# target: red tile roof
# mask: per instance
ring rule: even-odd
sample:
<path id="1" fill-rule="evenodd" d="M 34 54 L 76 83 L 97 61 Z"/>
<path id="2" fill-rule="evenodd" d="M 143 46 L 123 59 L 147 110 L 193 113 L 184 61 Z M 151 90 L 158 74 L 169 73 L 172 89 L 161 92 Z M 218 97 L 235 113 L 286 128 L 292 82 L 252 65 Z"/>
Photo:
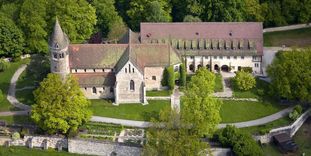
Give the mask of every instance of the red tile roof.
<path id="1" fill-rule="evenodd" d="M 141 23 L 141 43 L 150 43 L 150 40 L 155 39 L 181 39 L 185 40 L 202 39 L 224 39 L 222 40 L 231 39 L 229 40 L 237 39 L 241 39 L 254 40 L 256 43 L 257 54 L 262 56 L 263 48 L 263 42 L 262 23 L 258 22 L 202 22 L 198 23 Z"/>

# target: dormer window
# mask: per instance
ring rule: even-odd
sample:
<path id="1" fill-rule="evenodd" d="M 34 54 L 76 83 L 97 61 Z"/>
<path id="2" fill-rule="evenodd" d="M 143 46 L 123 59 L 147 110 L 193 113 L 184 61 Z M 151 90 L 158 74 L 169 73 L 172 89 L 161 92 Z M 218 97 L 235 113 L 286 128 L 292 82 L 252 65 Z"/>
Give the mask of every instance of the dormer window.
<path id="1" fill-rule="evenodd" d="M 53 53 L 53 56 L 56 60 L 57 58 L 57 53 Z"/>
<path id="2" fill-rule="evenodd" d="M 57 42 L 55 45 L 55 48 L 59 48 L 59 46 Z"/>

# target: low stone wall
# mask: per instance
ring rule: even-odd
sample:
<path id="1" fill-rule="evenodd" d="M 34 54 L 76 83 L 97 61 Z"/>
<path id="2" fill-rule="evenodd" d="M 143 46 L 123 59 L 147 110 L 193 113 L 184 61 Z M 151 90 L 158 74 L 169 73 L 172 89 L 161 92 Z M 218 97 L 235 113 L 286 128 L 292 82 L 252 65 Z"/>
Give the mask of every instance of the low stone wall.
<path id="1" fill-rule="evenodd" d="M 109 155 L 128 156 L 137 156 L 141 155 L 141 147 L 136 146 L 138 147 L 129 146 L 124 144 L 116 143 L 101 141 L 81 140 L 75 139 L 69 139 L 68 142 L 68 151 L 71 153 L 85 154 L 94 155 Z"/>
<path id="2" fill-rule="evenodd" d="M 261 142 L 262 143 L 268 143 L 272 141 L 272 137 L 275 135 L 282 133 L 286 133 L 290 135 L 291 137 L 295 135 L 295 134 L 298 130 L 311 114 L 311 108 L 304 113 L 292 124 L 291 125 L 278 128 L 270 130 L 268 134 L 263 135 L 259 136 L 254 136 L 254 139 Z"/>
<path id="3" fill-rule="evenodd" d="M 271 28 L 269 28 L 263 29 L 263 33 L 270 32 L 282 31 L 291 30 L 303 28 L 306 28 L 311 27 L 311 23 L 306 23 L 308 24 L 301 24 L 286 26 Z"/>
<path id="4" fill-rule="evenodd" d="M 26 146 L 30 148 L 41 148 L 45 149 L 52 148 L 57 149 L 68 148 L 68 142 L 66 138 L 62 137 L 58 137 L 42 136 L 24 136 L 24 138 L 22 139 L 15 140 L 11 140 L 11 139 L 7 142 L 9 146 Z"/>

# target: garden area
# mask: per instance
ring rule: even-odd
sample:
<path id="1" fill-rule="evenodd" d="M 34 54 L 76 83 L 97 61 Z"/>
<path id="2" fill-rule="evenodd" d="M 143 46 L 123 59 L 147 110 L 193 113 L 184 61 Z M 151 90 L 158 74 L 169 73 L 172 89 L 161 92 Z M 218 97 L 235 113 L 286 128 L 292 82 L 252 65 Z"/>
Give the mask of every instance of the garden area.
<path id="1" fill-rule="evenodd" d="M 111 101 L 109 101 L 100 99 L 98 100 L 91 100 L 92 105 L 91 108 L 93 115 L 98 116 L 108 117 L 115 118 L 126 119 L 133 120 L 148 121 L 152 118 L 157 118 L 159 114 L 160 110 L 161 110 L 166 107 L 170 107 L 170 101 L 168 100 L 148 100 L 149 104 L 148 105 L 136 104 L 121 104 L 118 106 L 114 106 Z"/>
<path id="2" fill-rule="evenodd" d="M 214 91 L 217 92 L 222 92 L 223 90 L 222 75 L 218 73 L 214 75 L 216 76 L 215 80 L 215 87 Z"/>
<path id="3" fill-rule="evenodd" d="M 23 64 L 25 64 L 29 62 L 29 59 L 24 59 L 26 60 L 22 60 L 15 62 L 7 63 L 9 64 L 7 69 L 1 72 L 0 73 L 0 90 L 1 90 L 3 95 L 3 99 L 1 100 L 0 101 L 0 111 L 9 111 L 17 110 L 17 108 L 14 108 L 9 102 L 6 97 L 9 87 L 10 81 L 16 70 Z"/>
<path id="4" fill-rule="evenodd" d="M 311 44 L 311 28 L 304 28 L 300 29 L 285 31 L 274 32 L 264 33 L 264 46 L 273 47 L 273 46 L 280 47 L 284 45 L 287 47 L 309 47 Z"/>
<path id="5" fill-rule="evenodd" d="M 241 122 L 246 121 L 253 120 L 267 116 L 273 114 L 286 108 L 285 106 L 282 106 L 275 102 L 271 102 L 265 101 L 261 102 L 243 101 L 224 100 L 220 110 L 221 117 L 222 119 L 221 123 L 228 123 Z"/>
<path id="6" fill-rule="evenodd" d="M 229 81 L 231 81 L 231 84 L 233 92 L 233 97 L 238 98 L 260 98 L 264 96 L 267 96 L 269 91 L 269 83 L 262 80 L 258 78 L 256 78 L 256 85 L 255 87 L 250 89 L 251 90 L 244 91 L 240 90 L 234 82 L 233 78 Z"/>

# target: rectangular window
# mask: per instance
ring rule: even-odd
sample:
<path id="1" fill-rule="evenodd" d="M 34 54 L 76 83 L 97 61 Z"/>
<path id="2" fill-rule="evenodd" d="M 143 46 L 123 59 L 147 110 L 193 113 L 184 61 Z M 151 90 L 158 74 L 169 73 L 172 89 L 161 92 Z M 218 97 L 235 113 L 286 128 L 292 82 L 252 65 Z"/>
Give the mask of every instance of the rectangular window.
<path id="1" fill-rule="evenodd" d="M 255 67 L 259 67 L 259 64 L 257 63 L 255 63 Z"/>
<path id="2" fill-rule="evenodd" d="M 244 59 L 244 56 L 241 56 L 241 59 Z"/>
<path id="3" fill-rule="evenodd" d="M 210 57 L 206 56 L 205 55 L 205 59 L 208 59 Z"/>
<path id="4" fill-rule="evenodd" d="M 132 70 L 133 74 L 135 71 L 133 67 Z"/>
<path id="5" fill-rule="evenodd" d="M 221 59 L 223 59 L 223 56 L 218 57 Z"/>
<path id="6" fill-rule="evenodd" d="M 112 87 L 110 87 L 110 92 L 113 93 L 114 92 L 114 88 Z"/>
<path id="7" fill-rule="evenodd" d="M 131 73 L 131 69 L 130 71 L 131 68 L 131 65 L 129 63 L 129 73 Z"/>
<path id="8" fill-rule="evenodd" d="M 230 59 L 230 56 L 227 56 L 227 59 Z"/>
<path id="9" fill-rule="evenodd" d="M 194 59 L 194 56 L 189 57 L 192 59 Z"/>
<path id="10" fill-rule="evenodd" d="M 214 59 L 217 59 L 217 56 L 214 56 Z"/>
<path id="11" fill-rule="evenodd" d="M 234 59 L 237 59 L 237 56 L 234 56 Z"/>
<path id="12" fill-rule="evenodd" d="M 127 68 L 125 68 L 125 73 L 127 73 Z"/>
<path id="13" fill-rule="evenodd" d="M 93 69 L 94 72 L 96 72 L 96 69 Z"/>
<path id="14" fill-rule="evenodd" d="M 77 73 L 77 69 L 75 69 L 76 74 Z"/>
<path id="15" fill-rule="evenodd" d="M 156 76 L 152 76 L 152 80 L 156 80 Z"/>

